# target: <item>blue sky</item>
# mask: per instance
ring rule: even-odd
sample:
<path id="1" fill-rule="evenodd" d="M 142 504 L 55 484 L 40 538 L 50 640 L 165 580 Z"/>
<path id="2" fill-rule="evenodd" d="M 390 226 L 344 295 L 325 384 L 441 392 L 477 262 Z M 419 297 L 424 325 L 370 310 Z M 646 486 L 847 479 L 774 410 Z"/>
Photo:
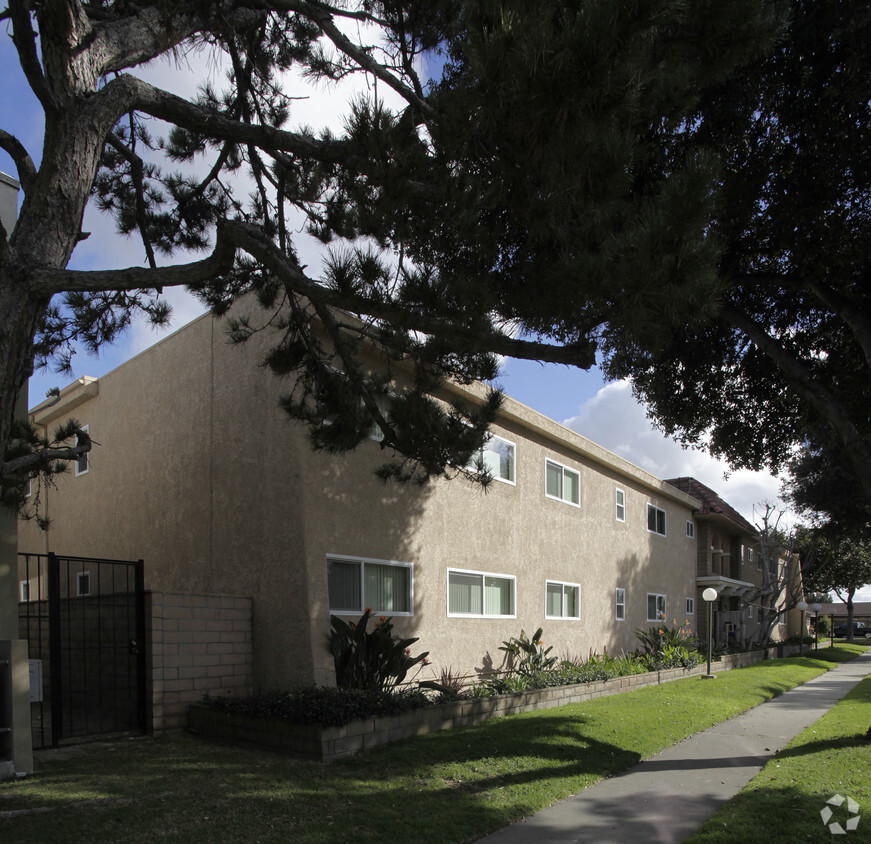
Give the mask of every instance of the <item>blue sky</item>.
<path id="1" fill-rule="evenodd" d="M 716 490 L 752 522 L 756 508 L 767 500 L 776 504 L 780 481 L 766 473 L 732 472 L 703 452 L 685 450 L 653 429 L 625 383 L 606 384 L 597 367 L 588 372 L 562 366 L 506 359 L 499 382 L 508 395 L 593 440 L 661 478 L 692 475 Z M 5 93 L 0 99 L 0 127 L 20 138 L 38 165 L 42 131 L 42 115 L 21 71 L 9 37 L 0 37 L 0 73 Z M 143 264 L 143 250 L 137 241 L 116 236 L 108 219 L 89 208 L 82 228 L 93 234 L 77 248 L 70 265 L 77 269 L 104 269 Z M 75 376 L 89 375 L 99 377 L 159 340 L 168 331 L 156 332 L 143 323 L 137 323 L 115 344 L 102 350 L 98 358 L 82 352 L 74 359 Z M 191 95 L 211 63 L 201 55 L 193 54 L 180 59 L 181 67 L 168 63 L 148 67 L 141 75 L 182 95 Z M 344 106 L 351 94 L 320 89 L 294 104 L 298 124 L 326 125 L 338 131 Z M 168 290 L 166 294 L 175 311 L 169 331 L 175 330 L 203 312 L 202 306 L 183 291 Z M 36 373 L 30 383 L 29 397 L 31 407 L 41 401 L 49 387 L 65 385 L 66 378 L 46 371 Z M 15 176 L 16 172 L 10 157 L 0 149 L 0 170 Z M 308 244 L 300 251 L 303 262 L 313 266 L 319 259 Z M 871 601 L 871 589 L 865 598 Z"/>

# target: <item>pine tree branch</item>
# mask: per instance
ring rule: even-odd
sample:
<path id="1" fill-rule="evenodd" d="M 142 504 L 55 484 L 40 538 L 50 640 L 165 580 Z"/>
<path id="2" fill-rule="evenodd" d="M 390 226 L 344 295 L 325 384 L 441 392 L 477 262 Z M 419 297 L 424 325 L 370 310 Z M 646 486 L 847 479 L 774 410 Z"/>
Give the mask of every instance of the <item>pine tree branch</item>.
<path id="1" fill-rule="evenodd" d="M 116 270 L 88 271 L 41 269 L 32 272 L 31 288 L 35 294 L 47 296 L 66 291 L 92 292 L 133 290 L 186 285 L 195 286 L 231 269 L 236 246 L 243 249 L 277 277 L 293 292 L 330 307 L 371 317 L 404 329 L 442 338 L 458 353 L 491 353 L 504 356 L 563 364 L 588 369 L 595 364 L 595 345 L 591 343 L 560 345 L 517 339 L 495 330 L 483 331 L 469 328 L 419 312 L 411 311 L 389 301 L 335 291 L 307 277 L 298 263 L 279 252 L 276 246 L 257 226 L 237 221 L 219 223 L 215 249 L 209 258 L 187 264 L 153 269 L 134 267 Z"/>
<path id="2" fill-rule="evenodd" d="M 198 8 L 204 11 L 200 14 L 180 13 L 179 9 L 188 4 L 162 5 L 143 5 L 136 13 L 109 20 L 101 20 L 101 16 L 88 13 L 94 23 L 92 40 L 94 55 L 99 57 L 101 72 L 107 74 L 147 62 L 178 46 L 198 33 L 212 33 L 220 23 L 230 29 L 246 27 L 263 16 L 269 10 L 253 8 L 256 4 L 223 0 L 223 2 L 198 6 L 187 6 L 188 9 Z M 167 14 L 168 7 L 173 9 L 172 16 Z"/>
<path id="3" fill-rule="evenodd" d="M 137 110 L 189 130 L 216 139 L 244 144 L 253 144 L 266 150 L 273 149 L 325 163 L 353 165 L 355 159 L 347 142 L 342 140 L 320 140 L 310 136 L 228 118 L 216 112 L 153 86 L 128 74 L 121 74 L 105 86 L 96 96 L 119 95 L 125 103 L 124 111 Z"/>
<path id="4" fill-rule="evenodd" d="M 317 24 L 339 50 L 352 59 L 363 69 L 371 73 L 398 93 L 408 102 L 418 107 L 422 113 L 432 117 L 436 113 L 428 102 L 400 80 L 383 65 L 373 59 L 368 51 L 353 42 L 338 29 L 333 20 L 334 10 L 325 3 L 309 2 L 305 0 L 278 0 L 273 4 L 275 8 L 284 8 L 307 18 Z"/>
<path id="5" fill-rule="evenodd" d="M 144 167 L 142 159 L 137 155 L 112 132 L 107 137 L 107 143 L 113 147 L 129 164 L 136 194 L 136 212 L 137 224 L 146 254 L 149 266 L 154 270 L 157 266 L 153 247 L 148 235 L 146 223 L 146 207 L 144 181 L 143 177 Z M 131 135 L 134 130 L 131 126 Z"/>
<path id="6" fill-rule="evenodd" d="M 235 246 L 225 233 L 226 225 L 219 222 L 215 247 L 211 255 L 200 261 L 154 269 L 135 267 L 123 269 L 88 271 L 43 268 L 32 270 L 29 286 L 35 295 L 47 297 L 62 292 L 93 292 L 126 291 L 183 286 L 196 286 L 232 269 L 235 253 Z"/>
<path id="7" fill-rule="evenodd" d="M 29 471 L 37 467 L 43 467 L 54 461 L 69 461 L 78 459 L 81 455 L 89 453 L 92 448 L 92 440 L 86 431 L 80 429 L 76 432 L 77 446 L 40 448 L 30 453 L 0 464 L 0 477 L 19 474 Z"/>
<path id="8" fill-rule="evenodd" d="M 263 235 L 258 228 L 249 224 L 234 222 L 227 225 L 229 235 L 236 243 L 297 293 L 335 308 L 375 318 L 390 324 L 444 339 L 457 352 L 480 353 L 486 352 L 512 357 L 558 363 L 588 369 L 595 364 L 595 347 L 592 342 L 564 346 L 517 339 L 496 331 L 481 332 L 401 307 L 388 301 L 338 292 L 317 283 L 307 277 L 299 266 L 280 253 L 274 243 Z"/>
<path id="9" fill-rule="evenodd" d="M 44 75 L 36 48 L 36 34 L 31 21 L 29 4 L 24 0 L 9 0 L 9 12 L 13 27 L 12 39 L 18 54 L 22 69 L 33 92 L 46 112 L 53 112 L 56 108 L 55 98 Z"/>
<path id="10" fill-rule="evenodd" d="M 19 181 L 25 194 L 31 190 L 37 175 L 36 169 L 32 159 L 23 145 L 17 138 L 0 128 L 0 147 L 9 154 L 16 166 Z"/>

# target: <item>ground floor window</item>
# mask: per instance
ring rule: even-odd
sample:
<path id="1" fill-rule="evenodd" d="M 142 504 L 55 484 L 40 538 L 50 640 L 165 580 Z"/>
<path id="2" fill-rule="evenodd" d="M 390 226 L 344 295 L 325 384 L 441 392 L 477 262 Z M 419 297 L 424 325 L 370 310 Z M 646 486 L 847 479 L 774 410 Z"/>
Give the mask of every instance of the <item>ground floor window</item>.
<path id="1" fill-rule="evenodd" d="M 694 615 L 694 598 L 687 597 L 686 602 L 686 615 Z"/>
<path id="2" fill-rule="evenodd" d="M 661 594 L 647 593 L 647 620 L 650 622 L 663 621 L 666 617 L 666 596 Z"/>
<path id="3" fill-rule="evenodd" d="M 375 614 L 411 615 L 413 606 L 413 569 L 411 564 L 362 558 L 331 557 L 327 559 L 330 613 L 339 614 L 362 614 L 367 607 Z"/>
<path id="4" fill-rule="evenodd" d="M 545 617 L 553 619 L 580 619 L 580 585 L 551 581 L 546 581 L 546 598 Z"/>
<path id="5" fill-rule="evenodd" d="M 515 617 L 515 596 L 516 580 L 514 576 L 464 570 L 448 570 L 448 616 L 500 617 Z"/>

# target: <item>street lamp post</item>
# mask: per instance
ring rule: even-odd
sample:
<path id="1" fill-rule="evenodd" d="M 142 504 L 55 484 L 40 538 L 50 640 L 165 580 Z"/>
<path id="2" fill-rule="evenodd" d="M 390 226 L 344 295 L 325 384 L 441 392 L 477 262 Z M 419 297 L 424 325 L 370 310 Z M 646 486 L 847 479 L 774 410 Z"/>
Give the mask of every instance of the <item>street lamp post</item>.
<path id="1" fill-rule="evenodd" d="M 707 619 L 708 623 L 707 646 L 707 672 L 706 677 L 710 678 L 714 676 L 711 672 L 712 642 L 712 603 L 717 599 L 718 595 L 717 590 L 709 586 L 703 591 L 702 596 L 707 605 Z"/>
<path id="2" fill-rule="evenodd" d="M 816 602 L 811 605 L 811 609 L 813 610 L 815 615 L 814 622 L 814 629 L 815 633 L 814 638 L 814 648 L 815 652 L 818 651 L 818 627 L 819 613 L 822 608 L 822 604 Z"/>
<path id="3" fill-rule="evenodd" d="M 801 613 L 800 642 L 800 657 L 803 656 L 803 645 L 806 628 L 805 625 L 805 613 L 809 605 L 803 600 L 797 603 L 797 607 Z"/>

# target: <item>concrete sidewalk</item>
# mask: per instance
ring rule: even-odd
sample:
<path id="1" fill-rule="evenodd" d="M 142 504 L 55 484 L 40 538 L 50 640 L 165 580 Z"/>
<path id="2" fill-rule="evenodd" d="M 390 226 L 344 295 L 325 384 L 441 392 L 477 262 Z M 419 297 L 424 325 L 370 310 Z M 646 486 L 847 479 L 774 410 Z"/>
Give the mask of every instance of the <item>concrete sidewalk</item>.
<path id="1" fill-rule="evenodd" d="M 524 820 L 479 840 L 484 844 L 569 844 L 576 842 L 631 842 L 635 844 L 678 842 L 690 836 L 726 802 L 738 793 L 777 751 L 824 714 L 871 672 L 871 650 L 861 656 L 734 718 L 695 735 L 618 775 L 603 781 Z M 711 690 L 715 692 L 717 680 L 711 680 Z"/>

